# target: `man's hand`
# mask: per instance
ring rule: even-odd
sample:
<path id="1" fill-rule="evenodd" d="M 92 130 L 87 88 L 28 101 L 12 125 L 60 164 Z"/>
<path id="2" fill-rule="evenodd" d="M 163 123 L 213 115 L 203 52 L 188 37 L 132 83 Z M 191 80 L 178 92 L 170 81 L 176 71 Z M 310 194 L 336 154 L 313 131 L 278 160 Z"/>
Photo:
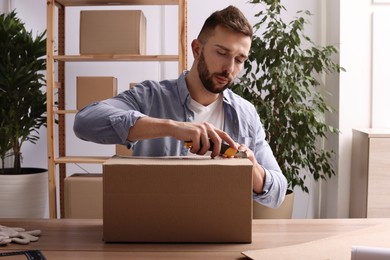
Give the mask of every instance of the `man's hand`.
<path id="1" fill-rule="evenodd" d="M 213 158 L 220 155 L 221 147 L 222 142 L 224 141 L 230 146 L 235 149 L 238 149 L 238 147 L 234 140 L 225 132 L 215 127 L 211 124 L 206 122 L 204 123 L 178 122 L 177 123 L 178 129 L 174 137 L 179 140 L 188 141 L 192 143 L 191 147 L 190 152 L 200 155 L 204 155 L 210 148 L 210 140 L 213 144 L 213 148 L 212 150 L 211 157 Z"/>
<path id="2" fill-rule="evenodd" d="M 218 156 L 221 149 L 221 143 L 224 141 L 230 146 L 235 149 L 239 149 L 237 145 L 234 141 L 228 134 L 208 123 L 181 122 L 167 119 L 161 119 L 149 117 L 143 117 L 138 119 L 134 126 L 130 128 L 128 135 L 128 140 L 132 141 L 165 137 L 169 136 L 184 141 L 192 141 L 192 147 L 190 151 L 195 154 L 204 155 L 210 147 L 210 139 L 214 144 L 213 150 L 211 154 L 211 158 Z"/>
<path id="3" fill-rule="evenodd" d="M 258 163 L 252 150 L 249 149 L 246 145 L 242 144 L 240 144 L 238 148 L 238 150 L 244 152 L 249 160 L 253 163 L 252 173 L 253 175 L 253 191 L 258 194 L 262 192 L 266 177 L 264 168 Z"/>

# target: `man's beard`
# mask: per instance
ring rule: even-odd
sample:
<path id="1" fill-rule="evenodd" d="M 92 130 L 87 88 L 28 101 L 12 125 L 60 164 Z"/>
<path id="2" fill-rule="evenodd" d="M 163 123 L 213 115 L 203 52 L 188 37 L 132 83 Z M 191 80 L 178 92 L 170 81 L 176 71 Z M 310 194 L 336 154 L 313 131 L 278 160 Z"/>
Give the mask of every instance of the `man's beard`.
<path id="1" fill-rule="evenodd" d="M 203 52 L 201 52 L 197 66 L 199 77 L 205 88 L 210 92 L 217 94 L 222 92 L 231 85 L 232 81 L 231 80 L 225 85 L 221 88 L 216 88 L 215 85 L 212 80 L 213 76 L 221 76 L 227 78 L 229 77 L 229 72 L 225 71 L 221 73 L 213 73 L 211 76 L 204 58 Z"/>

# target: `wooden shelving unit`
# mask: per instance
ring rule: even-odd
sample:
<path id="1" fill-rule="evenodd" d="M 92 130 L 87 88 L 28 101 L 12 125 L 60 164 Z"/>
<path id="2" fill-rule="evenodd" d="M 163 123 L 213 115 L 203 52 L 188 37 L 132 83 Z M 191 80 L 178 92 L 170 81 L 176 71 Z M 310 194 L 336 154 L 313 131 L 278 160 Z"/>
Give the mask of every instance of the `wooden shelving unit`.
<path id="1" fill-rule="evenodd" d="M 47 73 L 46 77 L 47 83 L 47 132 L 48 152 L 49 194 L 49 210 L 50 218 L 57 218 L 57 207 L 56 198 L 57 190 L 56 183 L 57 171 L 56 166 L 59 165 L 60 210 L 62 218 L 64 214 L 63 192 L 64 180 L 66 176 L 66 164 L 71 163 L 90 163 L 101 164 L 109 157 L 85 156 L 70 156 L 66 154 L 66 149 L 65 140 L 66 136 L 65 129 L 65 115 L 78 112 L 75 110 L 65 110 L 65 93 L 66 89 L 65 74 L 65 62 L 96 62 L 119 61 L 134 62 L 145 61 L 150 62 L 173 61 L 178 62 L 179 75 L 187 66 L 187 0 L 47 0 Z M 65 15 L 67 7 L 84 6 L 107 6 L 107 10 L 111 6 L 116 6 L 120 5 L 128 6 L 139 5 L 178 5 L 178 55 L 109 55 L 66 55 L 65 50 Z M 55 131 L 55 120 L 56 116 L 58 121 L 58 132 Z M 58 11 L 58 17 L 57 21 L 55 17 L 56 11 Z M 58 36 L 58 42 L 55 42 L 56 33 Z M 59 63 L 56 71 L 55 67 L 55 63 Z M 58 32 L 55 31 L 57 22 L 58 27 Z M 58 82 L 54 81 L 57 74 Z M 57 48 L 58 55 L 54 55 Z M 56 141 L 58 136 L 58 144 Z"/>

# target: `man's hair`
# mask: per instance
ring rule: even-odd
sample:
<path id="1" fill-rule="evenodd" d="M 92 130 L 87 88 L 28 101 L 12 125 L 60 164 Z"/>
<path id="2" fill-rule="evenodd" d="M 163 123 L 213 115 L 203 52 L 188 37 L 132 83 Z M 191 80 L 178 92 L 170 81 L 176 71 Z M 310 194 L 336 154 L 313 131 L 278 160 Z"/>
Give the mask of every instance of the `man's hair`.
<path id="1" fill-rule="evenodd" d="M 207 39 L 217 26 L 221 26 L 234 32 L 238 32 L 243 34 L 251 38 L 252 38 L 253 34 L 253 30 L 251 25 L 241 11 L 236 7 L 231 5 L 220 11 L 216 11 L 209 16 L 206 20 L 198 36 L 198 39 L 203 42 L 207 41 Z"/>

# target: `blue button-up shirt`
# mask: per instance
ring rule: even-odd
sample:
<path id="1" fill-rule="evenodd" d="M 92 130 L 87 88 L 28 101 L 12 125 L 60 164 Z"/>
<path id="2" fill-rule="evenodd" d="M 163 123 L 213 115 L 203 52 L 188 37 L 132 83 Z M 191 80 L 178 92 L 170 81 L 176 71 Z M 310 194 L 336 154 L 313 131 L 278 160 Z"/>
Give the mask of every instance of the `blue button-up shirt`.
<path id="1" fill-rule="evenodd" d="M 185 122 L 192 122 L 195 114 L 189 109 L 190 98 L 185 79 L 187 72 L 183 72 L 179 78 L 174 80 L 154 81 L 144 81 L 133 88 L 125 91 L 114 97 L 103 101 L 91 104 L 79 111 L 75 117 L 74 128 L 75 135 L 84 140 L 105 144 L 123 144 L 133 149 L 133 156 L 182 156 L 187 155 L 188 151 L 183 144 L 183 142 L 171 137 L 158 138 L 132 142 L 127 139 L 129 130 L 136 122 L 140 118 L 145 116 L 168 119 Z M 253 151 L 258 162 L 265 169 L 265 181 L 262 194 L 253 193 L 254 200 L 269 207 L 278 207 L 284 199 L 287 187 L 287 182 L 278 165 L 268 144 L 265 140 L 265 133 L 256 110 L 252 104 L 234 93 L 229 88 L 223 92 L 224 120 L 224 131 L 230 135 L 237 143 L 244 144 Z"/>

